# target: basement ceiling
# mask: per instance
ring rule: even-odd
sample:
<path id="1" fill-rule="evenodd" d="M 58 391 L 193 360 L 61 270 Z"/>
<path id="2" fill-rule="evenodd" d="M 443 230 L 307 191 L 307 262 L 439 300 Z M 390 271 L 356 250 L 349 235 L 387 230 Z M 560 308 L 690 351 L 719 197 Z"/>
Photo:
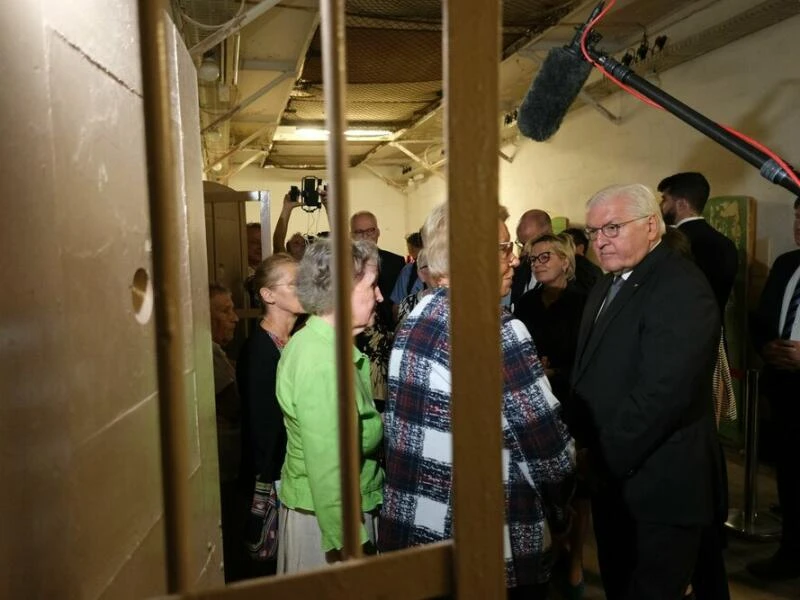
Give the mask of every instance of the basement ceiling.
<path id="1" fill-rule="evenodd" d="M 171 0 L 172 16 L 199 68 L 203 60 L 219 65 L 219 78 L 199 82 L 203 151 L 207 178 L 224 182 L 246 166 L 316 169 L 325 168 L 323 76 L 317 0 Z M 390 182 L 401 187 L 420 172 L 424 177 L 438 172 L 444 162 L 442 135 L 442 3 L 438 0 L 346 0 L 347 121 L 349 129 L 362 131 L 346 145 L 351 166 L 396 167 Z M 661 72 L 800 12 L 800 3 L 795 0 L 620 0 L 596 29 L 604 35 L 600 48 L 618 57 L 630 52 L 637 72 Z M 504 144 L 513 143 L 518 135 L 513 115 L 548 49 L 568 42 L 596 3 L 576 0 L 506 0 L 503 4 L 500 103 L 505 113 L 497 117 Z M 585 87 L 583 101 L 598 102 L 615 90 L 595 74 Z M 635 55 L 642 45 L 650 50 L 643 58 Z M 667 36 L 660 48 L 654 40 L 663 35 Z"/>

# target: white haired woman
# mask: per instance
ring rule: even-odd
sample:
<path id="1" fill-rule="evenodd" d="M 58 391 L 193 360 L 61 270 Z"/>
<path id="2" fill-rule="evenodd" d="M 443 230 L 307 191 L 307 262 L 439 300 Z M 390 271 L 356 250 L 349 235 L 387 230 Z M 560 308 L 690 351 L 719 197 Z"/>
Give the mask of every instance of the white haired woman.
<path id="1" fill-rule="evenodd" d="M 310 317 L 304 328 L 294 335 L 283 351 L 278 369 L 277 394 L 287 431 L 286 458 L 281 472 L 278 562 L 278 573 L 289 573 L 321 566 L 338 560 L 343 543 L 342 506 L 338 441 L 338 405 L 334 332 L 334 303 L 332 274 L 333 250 L 330 241 L 322 239 L 309 246 L 300 263 L 297 275 L 297 296 Z M 362 510 L 364 514 L 360 540 L 371 548 L 375 541 L 375 522 L 382 497 L 383 472 L 377 458 L 383 435 L 382 423 L 373 401 L 368 358 L 353 346 L 353 365 L 356 385 L 355 398 L 361 434 L 361 461 L 360 482 Z M 376 304 L 383 300 L 377 284 L 379 261 L 377 247 L 367 240 L 352 243 L 354 280 L 351 296 L 353 337 L 374 322 Z"/>
<path id="2" fill-rule="evenodd" d="M 380 550 L 392 551 L 452 537 L 452 466 L 450 404 L 449 293 L 448 220 L 446 204 L 435 208 L 426 221 L 422 234 L 431 278 L 438 288 L 420 301 L 397 332 L 389 368 L 389 399 L 385 416 L 386 454 L 386 480 L 379 535 Z M 506 584 L 509 598 L 544 599 L 552 561 L 551 540 L 569 529 L 568 504 L 573 487 L 574 445 L 559 415 L 559 405 L 552 393 L 526 328 L 504 310 L 501 319 L 504 388 L 502 406 L 504 450 L 508 455 L 503 474 L 506 498 Z M 500 267 L 498 306 L 476 308 L 484 310 L 499 310 L 499 300 L 509 292 L 514 269 L 519 264 L 501 211 L 498 256 Z"/>

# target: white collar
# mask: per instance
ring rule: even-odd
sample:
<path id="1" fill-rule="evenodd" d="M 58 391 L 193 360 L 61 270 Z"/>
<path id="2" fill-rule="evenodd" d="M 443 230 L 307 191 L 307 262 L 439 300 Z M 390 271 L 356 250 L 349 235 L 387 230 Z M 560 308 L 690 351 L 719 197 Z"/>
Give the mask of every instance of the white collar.
<path id="1" fill-rule="evenodd" d="M 691 216 L 693 217 L 688 217 L 683 219 L 675 224 L 674 227 L 679 227 L 683 224 L 692 221 L 700 220 L 704 220 L 704 216 Z"/>

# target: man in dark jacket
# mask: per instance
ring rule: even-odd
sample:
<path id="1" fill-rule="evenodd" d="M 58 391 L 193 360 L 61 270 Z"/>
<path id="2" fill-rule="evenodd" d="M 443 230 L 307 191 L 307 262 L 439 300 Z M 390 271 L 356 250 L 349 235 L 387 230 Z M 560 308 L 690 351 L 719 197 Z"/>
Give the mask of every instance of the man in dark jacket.
<path id="1" fill-rule="evenodd" d="M 657 187 L 662 196 L 661 209 L 666 224 L 676 227 L 688 237 L 695 262 L 708 280 L 716 298 L 723 320 L 725 307 L 733 286 L 738 268 L 738 253 L 734 242 L 715 229 L 703 218 L 702 214 L 710 193 L 709 183 L 702 174 L 694 172 L 686 172 L 673 175 L 662 180 Z"/>
<path id="2" fill-rule="evenodd" d="M 395 320 L 390 297 L 399 275 L 405 264 L 404 257 L 379 248 L 380 266 L 378 283 L 383 299 L 376 307 L 376 322 L 356 337 L 356 346 L 369 357 L 371 368 L 370 373 L 373 386 L 373 393 L 377 408 L 382 412 L 387 395 L 386 382 L 387 378 L 389 354 L 391 350 Z M 369 240 L 377 245 L 380 233 L 376 216 L 368 211 L 361 211 L 352 215 L 350 222 L 350 232 L 353 240 Z"/>
<path id="3" fill-rule="evenodd" d="M 800 434 L 800 249 L 781 254 L 773 264 L 763 291 L 751 329 L 754 346 L 765 362 L 760 381 L 761 392 L 769 399 L 774 426 L 776 449 L 776 474 L 779 498 L 783 516 L 783 527 L 780 547 L 776 554 L 769 559 L 748 564 L 748 570 L 759 577 L 774 580 L 800 577 L 800 453 L 798 443 Z M 794 217 L 793 228 L 795 245 L 800 246 L 800 196 L 794 201 Z"/>
<path id="4" fill-rule="evenodd" d="M 574 285 L 586 294 L 588 294 L 603 274 L 602 270 L 585 256 L 589 248 L 589 241 L 585 233 L 582 229 L 573 227 L 564 230 L 564 233 L 568 235 L 572 238 L 575 248 L 575 280 Z"/>

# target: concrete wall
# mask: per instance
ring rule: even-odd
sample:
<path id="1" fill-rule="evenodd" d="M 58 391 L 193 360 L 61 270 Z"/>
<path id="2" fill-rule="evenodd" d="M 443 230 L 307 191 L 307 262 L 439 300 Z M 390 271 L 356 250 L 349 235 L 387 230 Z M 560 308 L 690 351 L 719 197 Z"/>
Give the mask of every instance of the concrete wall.
<path id="1" fill-rule="evenodd" d="M 769 263 L 780 253 L 793 248 L 789 219 L 793 198 L 791 194 L 761 178 L 757 170 L 669 114 L 651 108 L 626 95 L 616 95 L 604 103 L 608 109 L 623 116 L 623 123 L 616 126 L 589 107 L 571 113 L 555 136 L 545 144 L 523 140 L 512 165 L 500 160 L 500 199 L 510 210 L 512 227 L 523 210 L 534 207 L 545 209 L 553 216 L 568 216 L 574 223 L 584 224 L 584 202 L 597 190 L 611 184 L 637 181 L 655 187 L 664 176 L 682 170 L 700 170 L 710 179 L 713 195 L 749 195 L 758 199 L 757 260 Z M 795 165 L 800 164 L 800 82 L 796 59 L 797 40 L 800 35 L 800 17 L 795 17 L 666 72 L 654 81 L 663 89 L 710 118 L 735 128 L 768 145 Z M 447 197 L 443 181 L 433 177 L 409 193 L 407 222 L 420 222 L 434 204 Z"/>

